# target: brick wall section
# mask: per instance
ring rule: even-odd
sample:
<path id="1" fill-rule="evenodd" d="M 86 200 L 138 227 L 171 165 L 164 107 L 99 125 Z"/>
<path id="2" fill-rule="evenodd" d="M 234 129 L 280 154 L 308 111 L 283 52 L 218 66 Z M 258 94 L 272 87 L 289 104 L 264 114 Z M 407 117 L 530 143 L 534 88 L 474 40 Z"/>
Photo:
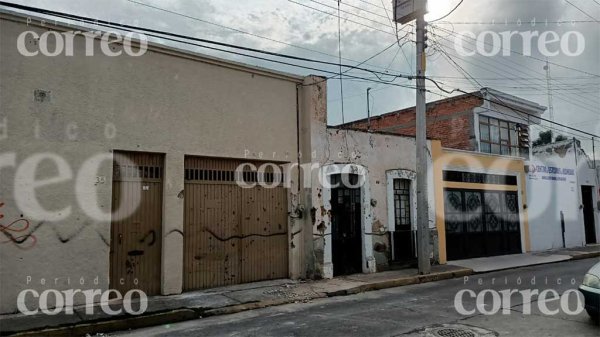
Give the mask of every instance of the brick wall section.
<path id="1" fill-rule="evenodd" d="M 437 139 L 441 140 L 442 146 L 449 148 L 473 151 L 477 150 L 475 147 L 473 123 L 473 109 L 483 104 L 483 98 L 468 95 L 463 95 L 455 97 L 433 102 L 427 104 L 428 127 L 427 134 L 427 138 Z M 415 136 L 415 108 L 413 107 L 371 118 L 371 130 L 409 136 Z M 364 130 L 367 130 L 367 119 L 356 121 L 343 125 L 346 127 Z"/>

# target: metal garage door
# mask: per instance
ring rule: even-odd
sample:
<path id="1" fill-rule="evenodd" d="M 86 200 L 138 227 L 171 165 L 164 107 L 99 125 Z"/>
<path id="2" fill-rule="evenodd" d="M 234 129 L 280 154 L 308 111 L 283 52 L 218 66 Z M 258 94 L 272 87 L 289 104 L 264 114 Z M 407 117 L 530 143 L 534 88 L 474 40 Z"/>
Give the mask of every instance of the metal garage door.
<path id="1" fill-rule="evenodd" d="M 243 178 L 235 173 L 237 167 L 248 161 L 197 157 L 186 157 L 185 162 L 184 266 L 184 291 L 264 280 L 288 277 L 287 192 L 282 183 L 282 174 L 268 173 L 263 177 L 269 185 L 279 181 L 274 188 L 261 187 L 243 188 L 236 182 Z M 243 176 L 245 182 L 256 182 L 259 177 L 255 172 L 246 171 Z M 262 164 L 254 162 L 257 167 Z"/>
<path id="2" fill-rule="evenodd" d="M 445 215 L 446 243 L 448 260 L 452 260 L 510 254 L 521 253 L 521 243 L 518 199 L 517 192 L 446 189 L 445 194 Z"/>
<path id="3" fill-rule="evenodd" d="M 113 165 L 112 205 L 113 215 L 111 226 L 110 259 L 110 287 L 123 293 L 131 289 L 141 289 L 149 295 L 160 294 L 162 215 L 163 178 L 163 155 L 157 154 L 115 151 Z"/>

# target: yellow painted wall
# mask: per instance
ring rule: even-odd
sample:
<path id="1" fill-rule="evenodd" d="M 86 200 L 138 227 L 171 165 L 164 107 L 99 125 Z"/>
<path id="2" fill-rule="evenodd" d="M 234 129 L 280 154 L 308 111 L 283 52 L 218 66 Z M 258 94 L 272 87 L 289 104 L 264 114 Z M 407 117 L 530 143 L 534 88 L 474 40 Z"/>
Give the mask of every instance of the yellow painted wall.
<path id="1" fill-rule="evenodd" d="M 444 189 L 449 188 L 484 190 L 509 191 L 516 191 L 521 193 L 521 199 L 523 204 L 520 211 L 522 215 L 523 237 L 525 244 L 525 251 L 530 251 L 530 243 L 528 217 L 526 201 L 527 199 L 525 181 L 524 161 L 519 158 L 514 158 L 503 156 L 497 156 L 478 153 L 447 149 L 442 148 L 440 141 L 432 141 L 432 150 L 434 177 L 434 188 L 436 211 L 436 224 L 438 233 L 439 247 L 439 259 L 441 264 L 447 263 L 446 246 L 445 219 L 444 214 Z M 500 174 L 519 174 L 520 186 L 510 186 L 486 184 L 480 184 L 456 182 L 445 182 L 443 179 L 443 171 L 447 169 L 469 172 L 472 170 L 483 170 Z"/>

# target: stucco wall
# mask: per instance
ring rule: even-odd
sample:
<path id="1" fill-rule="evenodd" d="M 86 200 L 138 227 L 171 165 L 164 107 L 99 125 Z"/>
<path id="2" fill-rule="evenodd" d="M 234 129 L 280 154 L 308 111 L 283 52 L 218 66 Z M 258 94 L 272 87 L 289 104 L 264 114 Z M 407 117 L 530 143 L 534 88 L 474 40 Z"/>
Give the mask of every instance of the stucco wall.
<path id="1" fill-rule="evenodd" d="M 598 191 L 598 185 L 594 170 L 583 152 L 578 148 L 576 157 L 576 148 L 571 140 L 558 145 L 552 145 L 542 148 L 536 148 L 534 155 L 529 163 L 528 190 L 530 209 L 532 249 L 536 251 L 563 247 L 563 240 L 561 222 L 561 212 L 564 219 L 565 230 L 564 241 L 565 247 L 585 246 L 585 230 L 583 217 L 581 187 L 583 185 L 594 186 L 593 190 Z M 543 167 L 552 167 L 560 170 L 557 172 L 544 172 Z M 595 209 L 596 227 L 596 234 L 598 237 L 598 211 Z M 598 194 L 594 192 L 594 206 Z"/>
<path id="2" fill-rule="evenodd" d="M 328 128 L 326 137 L 313 148 L 317 157 L 318 168 L 314 172 L 322 172 L 336 171 L 332 167 L 342 167 L 346 164 L 354 164 L 365 169 L 366 178 L 362 193 L 363 201 L 363 259 L 365 263 L 363 272 L 371 272 L 385 270 L 391 254 L 388 229 L 394 224 L 388 221 L 388 209 L 394 205 L 388 205 L 388 198 L 387 173 L 393 170 L 405 170 L 414 173 L 416 169 L 416 150 L 414 138 L 358 131 Z M 331 267 L 326 264 L 331 259 L 326 255 L 331 254 L 330 239 L 330 203 L 327 199 L 330 195 L 322 186 L 318 186 L 313 196 L 313 218 L 314 246 L 317 268 L 321 277 L 330 277 Z M 429 220 L 429 226 L 435 238 L 435 220 L 433 186 L 433 173 L 430 169 L 428 181 L 430 212 Z M 413 198 L 413 215 L 416 208 L 416 198 Z M 416 220 L 412 223 L 416 231 Z"/>
<path id="3" fill-rule="evenodd" d="M 436 208 L 436 221 L 438 228 L 438 232 L 440 252 L 440 263 L 447 263 L 445 224 L 445 208 L 444 188 L 451 188 L 482 190 L 513 190 L 518 193 L 522 252 L 527 252 L 531 250 L 529 220 L 530 205 L 528 205 L 528 191 L 526 187 L 524 163 L 523 158 L 493 155 L 450 149 L 444 149 L 439 146 L 433 146 L 434 168 L 434 177 Z M 460 182 L 449 182 L 443 180 L 443 170 L 452 170 L 466 172 L 515 176 L 517 180 L 517 186 L 509 186 Z"/>
<path id="4" fill-rule="evenodd" d="M 22 243 L 3 235 L 0 245 L 0 313 L 16 310 L 16 297 L 21 290 L 31 288 L 40 290 L 78 288 L 108 289 L 110 221 L 96 221 L 83 210 L 96 206 L 104 212 L 111 212 L 112 163 L 106 160 L 97 172 L 77 182 L 87 188 L 88 195 L 97 195 L 97 201 L 77 202 L 83 195 L 75 192 L 76 179 L 84 162 L 92 156 L 111 153 L 114 149 L 165 153 L 163 217 L 163 243 L 163 294 L 181 292 L 182 252 L 183 237 L 176 230 L 183 229 L 183 200 L 177 196 L 183 189 L 183 155 L 249 158 L 290 162 L 297 162 L 297 142 L 296 87 L 303 79 L 155 47 L 141 57 L 109 57 L 97 51 L 94 56 L 85 56 L 85 40 L 82 36 L 75 37 L 75 56 L 22 56 L 17 50 L 17 36 L 27 29 L 41 34 L 52 26 L 26 25 L 25 18 L 17 18 L 3 14 L 0 21 L 0 121 L 5 127 L 1 143 L 0 163 L 2 171 L 1 198 L 4 225 L 18 218 L 30 220 L 29 235 Z M 65 172 L 59 172 L 55 161 L 44 159 L 36 173 L 37 179 L 47 179 L 61 175 L 67 178 L 35 190 L 37 200 L 49 211 L 65 210 L 53 221 L 18 207 L 14 196 L 32 181 L 23 180 L 14 185 L 16 173 L 30 165 L 27 160 L 40 153 L 55 156 L 66 163 Z M 36 100 L 33 93 L 40 89 L 47 95 L 43 101 Z M 31 203 L 32 198 L 24 195 L 25 203 Z M 94 50 L 99 51 L 98 40 Z M 98 277 L 99 285 L 92 283 Z M 29 275 L 32 281 L 26 284 Z"/>

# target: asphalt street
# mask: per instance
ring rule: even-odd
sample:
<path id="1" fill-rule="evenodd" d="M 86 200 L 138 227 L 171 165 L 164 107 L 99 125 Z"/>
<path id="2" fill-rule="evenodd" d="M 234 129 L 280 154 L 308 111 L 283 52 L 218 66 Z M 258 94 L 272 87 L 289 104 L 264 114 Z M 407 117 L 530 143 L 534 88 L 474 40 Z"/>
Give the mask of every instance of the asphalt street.
<path id="1" fill-rule="evenodd" d="M 600 328 L 591 321 L 585 312 L 577 309 L 580 298 L 572 289 L 577 289 L 586 271 L 599 260 L 587 259 L 496 272 L 471 276 L 467 279 L 455 279 L 370 292 L 354 295 L 321 299 L 310 302 L 285 305 L 155 327 L 117 333 L 112 335 L 125 336 L 350 336 L 561 336 L 600 336 Z M 455 304 L 455 296 L 462 291 L 463 295 L 462 305 L 467 312 L 461 314 Z M 534 294 L 527 300 L 527 290 L 542 292 L 548 288 L 546 301 Z M 502 295 L 505 290 L 519 290 L 510 296 L 505 296 L 506 311 L 500 308 Z M 483 292 L 483 302 L 478 305 L 474 296 Z M 561 297 L 556 299 L 553 290 Z"/>

